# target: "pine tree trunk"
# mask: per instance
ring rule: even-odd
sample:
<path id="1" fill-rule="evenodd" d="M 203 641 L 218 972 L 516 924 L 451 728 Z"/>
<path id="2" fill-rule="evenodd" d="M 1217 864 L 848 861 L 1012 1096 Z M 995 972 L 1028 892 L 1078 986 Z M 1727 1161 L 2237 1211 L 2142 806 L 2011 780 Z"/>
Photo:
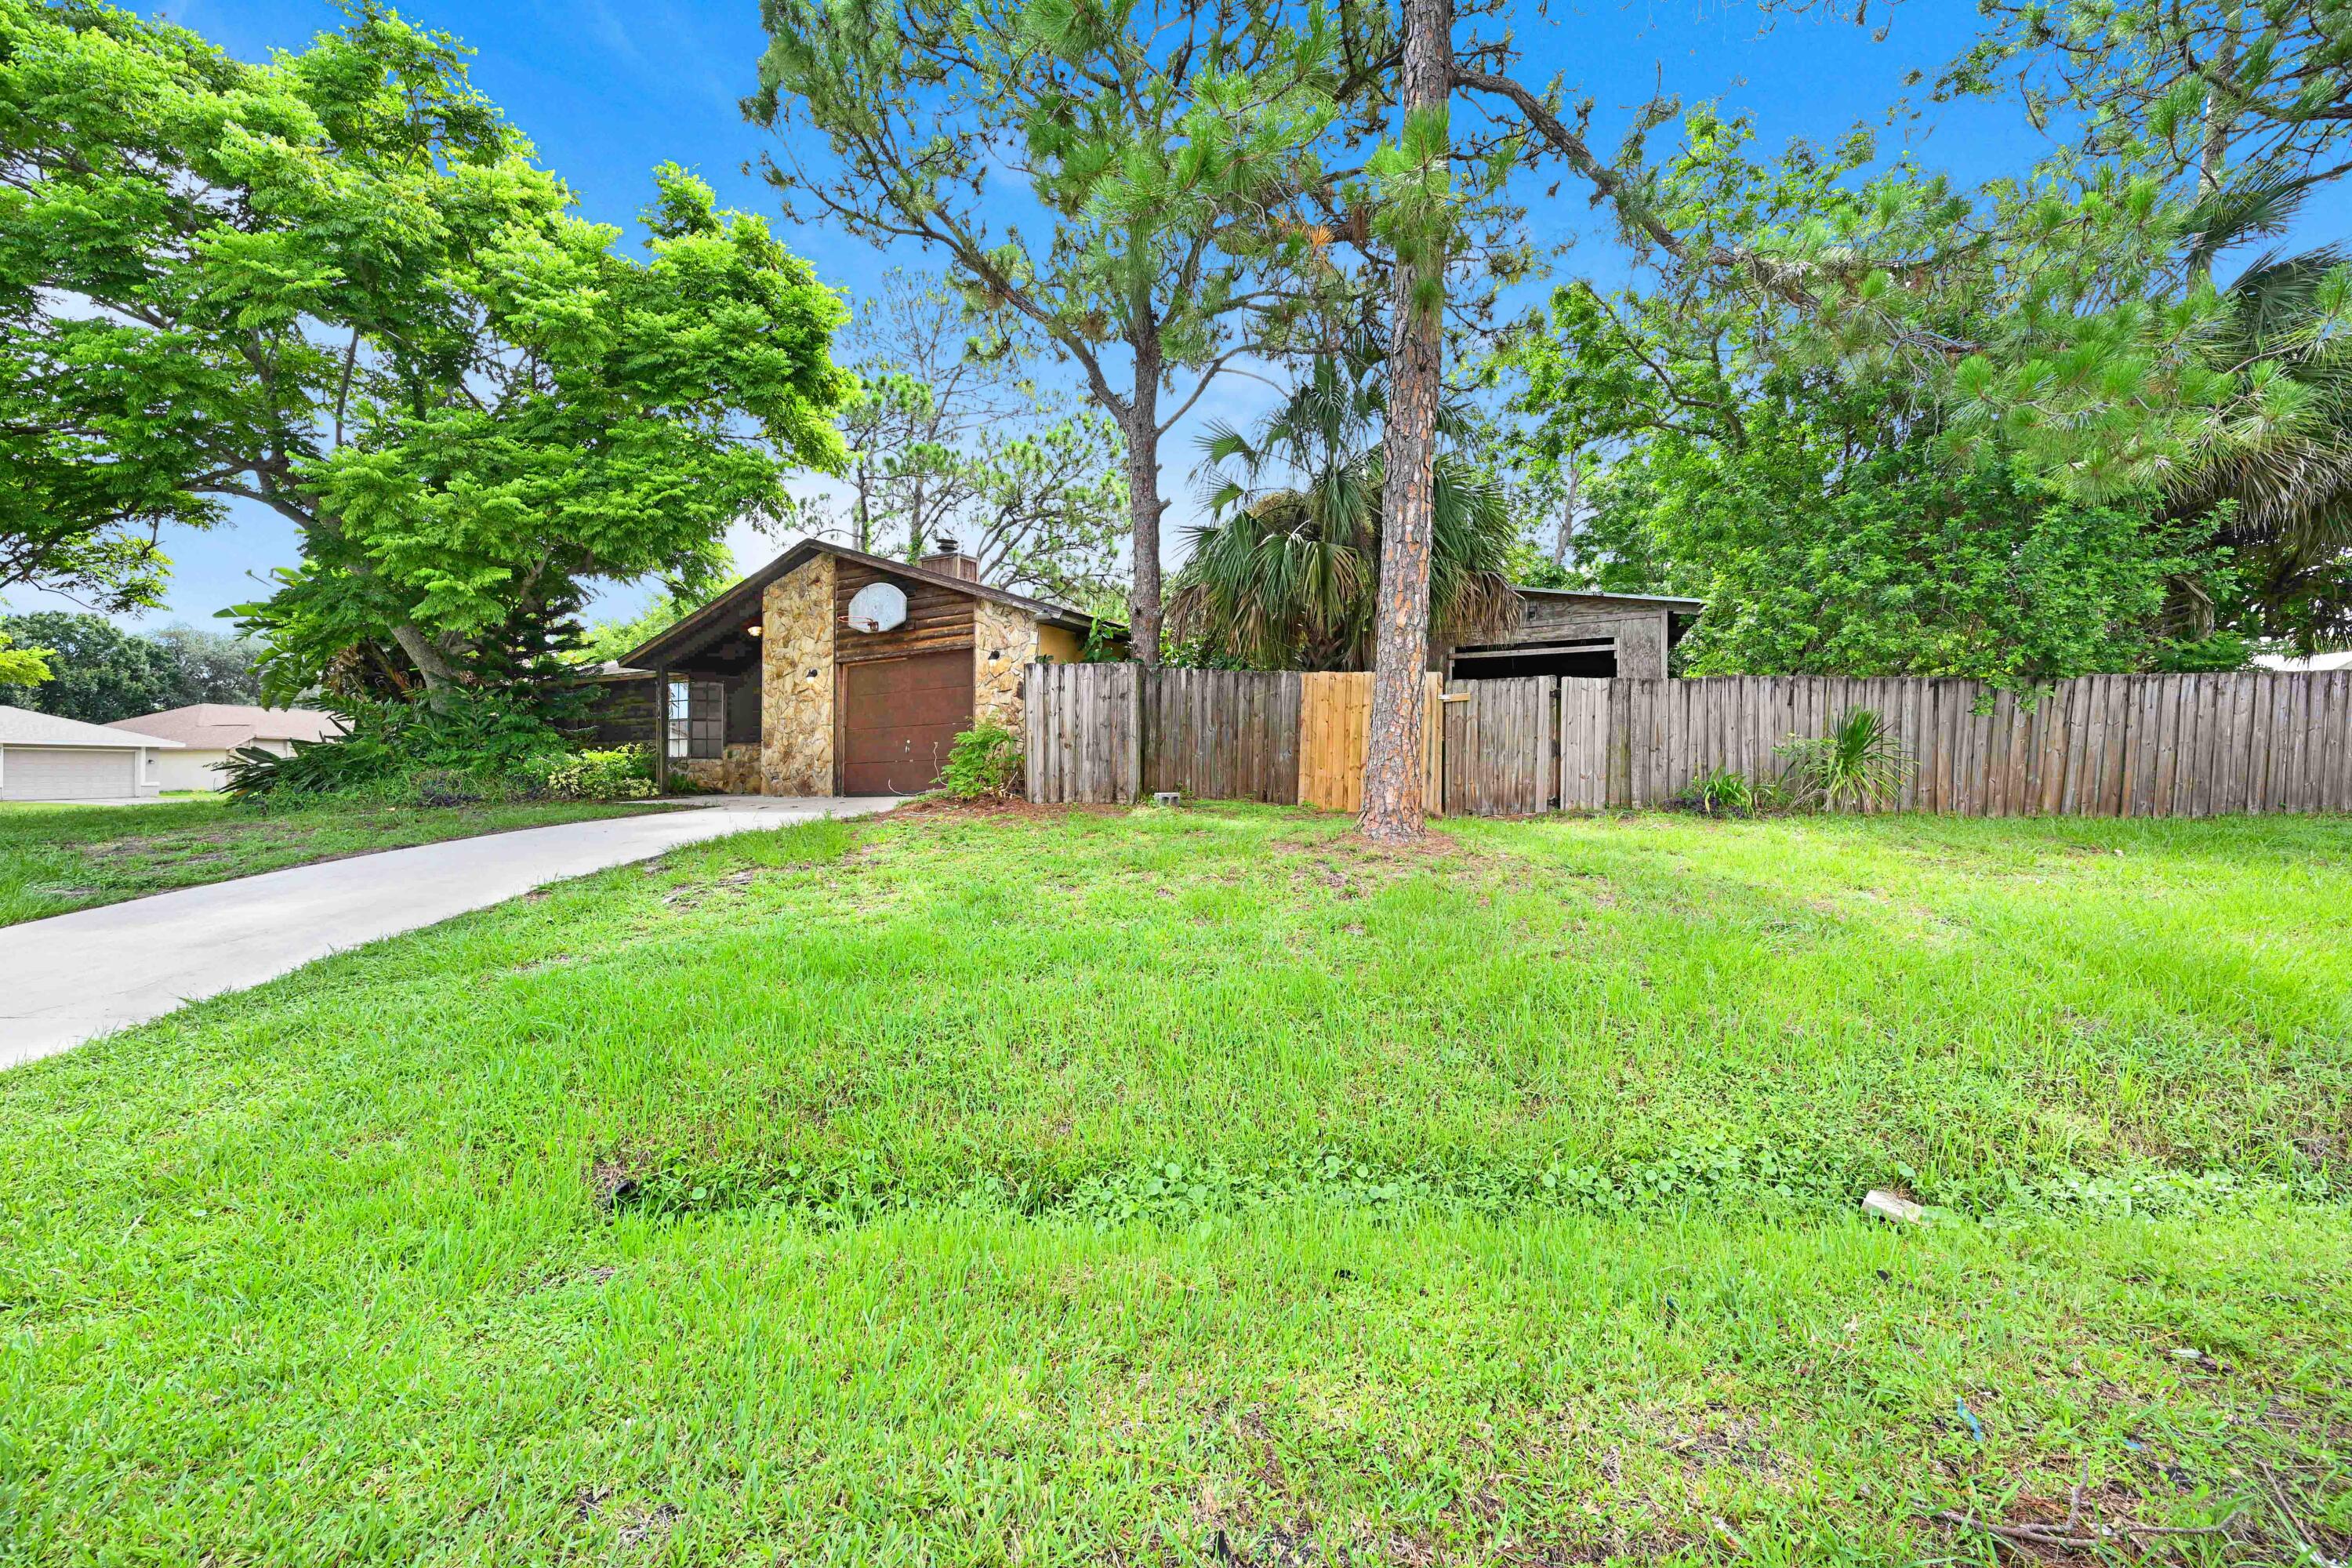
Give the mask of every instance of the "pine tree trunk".
<path id="1" fill-rule="evenodd" d="M 1376 842 L 1410 842 L 1424 833 L 1423 739 L 1437 416 L 1443 366 L 1444 244 L 1441 234 L 1428 231 L 1419 237 L 1394 269 L 1392 344 L 1388 364 L 1381 555 L 1376 609 L 1375 676 L 1360 831 Z M 1444 110 L 1452 82 L 1452 0 L 1403 0 L 1405 36 L 1401 105 L 1403 114 Z"/>
<path id="2" fill-rule="evenodd" d="M 1120 418 L 1125 431 L 1132 535 L 1132 584 L 1130 595 L 1130 657 L 1147 666 L 1158 666 L 1161 656 L 1162 587 L 1160 535 L 1164 506 L 1158 489 L 1156 382 L 1139 373 L 1135 403 Z"/>

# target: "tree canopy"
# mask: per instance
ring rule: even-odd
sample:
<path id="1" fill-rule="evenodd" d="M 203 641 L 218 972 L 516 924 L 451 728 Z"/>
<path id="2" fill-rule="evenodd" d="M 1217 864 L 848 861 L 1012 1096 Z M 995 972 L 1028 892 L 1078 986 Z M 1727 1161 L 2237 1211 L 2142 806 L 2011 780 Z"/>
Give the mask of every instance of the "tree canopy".
<path id="1" fill-rule="evenodd" d="M 925 247 L 1000 331 L 1064 359 L 1122 435 L 1129 507 L 1133 647 L 1146 663 L 1158 659 L 1161 610 L 1160 445 L 1168 431 L 1235 360 L 1281 352 L 1298 298 L 1312 293 L 1328 233 L 1312 223 L 1329 187 L 1320 155 L 1342 79 L 1328 28 L 1282 26 L 1274 0 L 1178 0 L 1098 9 L 1008 0 L 872 0 L 844 6 L 806 0 L 761 0 L 768 39 L 752 117 L 788 132 L 772 174 L 796 216 L 831 220 L 879 245 L 908 239 Z"/>
<path id="2" fill-rule="evenodd" d="M 792 498 L 780 526 L 844 540 L 861 550 L 918 559 L 950 536 L 978 560 L 984 581 L 1116 613 L 1125 584 L 1120 561 L 1130 512 L 1118 434 L 1108 416 L 1079 407 L 1037 382 L 1032 368 L 993 333 L 981 330 L 962 299 L 938 279 L 893 269 L 877 289 L 859 298 L 840 345 L 861 384 L 838 418 L 848 453 L 834 490 Z"/>
<path id="3" fill-rule="evenodd" d="M 186 30 L 84 0 L 0 0 L 0 459 L 27 478 L 1 501 L 5 582 L 67 586 L 102 605 L 152 602 L 162 580 L 162 530 L 217 523 L 228 497 L 272 508 L 300 527 L 304 559 L 244 616 L 268 640 L 274 688 L 304 686 L 357 651 L 391 685 L 490 679 L 562 642 L 593 581 L 709 580 L 726 523 L 746 510 L 775 507 L 786 469 L 839 460 L 829 416 L 851 387 L 827 352 L 842 307 L 755 217 L 717 210 L 709 187 L 675 165 L 656 171 L 643 259 L 618 253 L 619 230 L 575 216 L 572 194 L 467 78 L 460 47 L 366 1 L 345 28 L 262 64 L 236 61 Z"/>
<path id="4" fill-rule="evenodd" d="M 37 612 L 0 618 L 0 637 L 48 650 L 49 675 L 35 680 L 12 681 L 0 673 L 0 702 L 100 724 L 194 703 L 254 703 L 261 697 L 257 667 L 263 651 L 257 644 L 184 626 L 173 626 L 151 634 L 127 632 L 104 616 L 84 613 Z"/>
<path id="5" fill-rule="evenodd" d="M 2352 634 L 2352 436 L 2344 356 L 2352 272 L 2330 247 L 2294 257 L 2259 253 L 2312 190 L 2338 178 L 2342 116 L 2310 96 L 2342 75 L 2340 28 L 2303 2 L 2258 7 L 1991 6 L 1992 31 L 1940 79 L 1943 93 L 2000 96 L 2054 133 L 2032 165 L 1968 189 L 1906 157 L 1884 161 L 1871 134 L 1759 158 L 1747 121 L 1704 107 L 1683 115 L 1679 147 L 1642 177 L 1642 213 L 1676 240 L 1631 288 L 1564 288 L 1504 356 L 1517 384 L 1517 458 L 1539 479 L 1577 462 L 1610 471 L 1603 509 L 1576 546 L 1584 571 L 1618 587 L 1670 582 L 1714 601 L 1689 668 L 1941 672 L 2031 679 L 2095 669 L 2203 668 L 2242 660 L 2266 639 L 2313 647 Z M 1689 267 L 1679 255 L 1754 258 L 1753 266 Z"/>

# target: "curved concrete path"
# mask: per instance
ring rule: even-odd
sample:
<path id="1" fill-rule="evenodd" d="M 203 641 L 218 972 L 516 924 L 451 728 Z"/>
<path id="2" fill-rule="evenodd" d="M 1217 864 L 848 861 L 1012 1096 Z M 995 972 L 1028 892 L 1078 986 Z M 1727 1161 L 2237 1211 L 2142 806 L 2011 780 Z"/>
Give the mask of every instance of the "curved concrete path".
<path id="1" fill-rule="evenodd" d="M 164 893 L 0 928 L 0 1069 L 63 1051 L 91 1038 L 158 1017 L 189 1002 L 258 984 L 326 955 L 504 901 L 541 885 L 649 858 L 682 844 L 816 817 L 862 816 L 889 810 L 896 798 L 728 798 L 713 806 L 599 819 L 386 850 Z"/>

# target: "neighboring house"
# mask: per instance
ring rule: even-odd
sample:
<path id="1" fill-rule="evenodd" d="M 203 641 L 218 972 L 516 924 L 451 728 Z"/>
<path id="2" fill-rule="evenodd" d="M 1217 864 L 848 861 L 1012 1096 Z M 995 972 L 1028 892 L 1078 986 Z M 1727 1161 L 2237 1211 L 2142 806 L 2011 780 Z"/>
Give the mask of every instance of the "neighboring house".
<path id="1" fill-rule="evenodd" d="M 156 757 L 181 749 L 174 740 L 0 705 L 0 801 L 64 802 L 137 799 L 159 794 Z"/>
<path id="2" fill-rule="evenodd" d="M 2283 673 L 2315 673 L 2352 668 L 2352 651 L 2339 651 L 2302 658 L 2272 655 L 2259 656 L 2252 661 L 2256 667 Z"/>
<path id="3" fill-rule="evenodd" d="M 799 543 L 666 631 L 597 672 L 596 739 L 652 745 L 663 782 L 678 775 L 729 793 L 768 795 L 909 795 L 933 786 L 955 734 L 987 720 L 1021 729 L 1024 668 L 1036 660 L 1078 661 L 1097 621 L 1082 611 L 982 584 L 977 562 L 951 545 L 912 564 L 815 540 Z"/>
<path id="4" fill-rule="evenodd" d="M 1433 648 L 1432 668 L 1454 679 L 1536 676 L 1663 679 L 1668 675 L 1668 654 L 1703 612 L 1705 601 L 1692 598 L 1517 587 L 1524 608 L 1522 623 L 1510 636 L 1494 642 Z"/>
<path id="5" fill-rule="evenodd" d="M 317 710 L 203 702 L 120 721 L 108 727 L 176 742 L 181 750 L 158 757 L 155 767 L 163 791 L 218 790 L 226 781 L 221 771 L 233 751 L 249 747 L 278 755 L 290 754 L 293 741 L 316 742 L 341 733 L 340 722 L 331 714 Z"/>

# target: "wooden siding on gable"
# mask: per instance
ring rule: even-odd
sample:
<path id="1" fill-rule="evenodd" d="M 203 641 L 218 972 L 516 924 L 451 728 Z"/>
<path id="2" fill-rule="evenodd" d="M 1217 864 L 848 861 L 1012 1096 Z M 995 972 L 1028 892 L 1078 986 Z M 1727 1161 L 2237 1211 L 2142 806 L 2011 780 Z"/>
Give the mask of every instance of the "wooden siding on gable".
<path id="1" fill-rule="evenodd" d="M 592 742 L 600 748 L 638 744 L 651 750 L 659 733 L 658 710 L 661 685 L 651 678 L 596 681 L 588 711 Z"/>
<path id="2" fill-rule="evenodd" d="M 973 596 L 948 587 L 882 572 L 858 562 L 841 558 L 836 573 L 835 658 L 837 665 L 972 648 L 975 617 Z M 875 582 L 889 582 L 906 593 L 908 616 L 903 625 L 887 632 L 870 633 L 850 630 L 846 620 L 850 601 L 860 589 Z"/>

